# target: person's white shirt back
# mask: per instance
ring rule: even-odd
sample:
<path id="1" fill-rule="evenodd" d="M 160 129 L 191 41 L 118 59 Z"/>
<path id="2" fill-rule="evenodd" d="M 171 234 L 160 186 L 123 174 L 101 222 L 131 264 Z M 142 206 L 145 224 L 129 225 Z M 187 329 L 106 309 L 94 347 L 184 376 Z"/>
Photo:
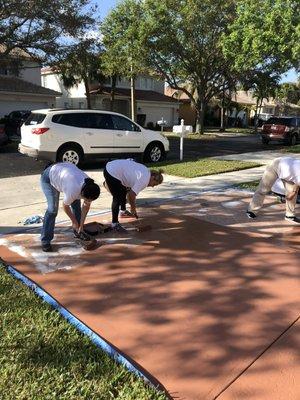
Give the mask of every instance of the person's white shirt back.
<path id="1" fill-rule="evenodd" d="M 299 186 L 300 186 L 300 159 L 298 159 L 290 157 L 282 157 L 279 162 L 278 167 L 278 172 L 277 170 L 278 176 L 279 178 L 288 182 L 292 182 Z"/>
<path id="2" fill-rule="evenodd" d="M 54 164 L 50 169 L 49 176 L 51 185 L 57 190 L 62 193 L 64 197 L 63 201 L 65 205 L 70 205 L 76 200 L 81 198 L 81 193 L 82 187 L 86 178 L 89 178 L 86 174 L 73 164 L 68 162 Z"/>
<path id="3" fill-rule="evenodd" d="M 115 178 L 121 181 L 122 185 L 129 188 L 137 195 L 141 191 L 148 186 L 150 180 L 151 174 L 148 168 L 142 164 L 138 163 L 133 160 L 129 159 L 119 160 L 114 160 L 106 164 L 106 169 L 109 174 Z"/>

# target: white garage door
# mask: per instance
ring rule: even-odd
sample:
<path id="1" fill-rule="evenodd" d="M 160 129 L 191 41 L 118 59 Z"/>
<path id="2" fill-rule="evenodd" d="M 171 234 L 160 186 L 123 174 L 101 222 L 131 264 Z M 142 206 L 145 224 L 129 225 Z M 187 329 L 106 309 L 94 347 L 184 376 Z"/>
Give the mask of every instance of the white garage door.
<path id="1" fill-rule="evenodd" d="M 16 102 L 10 101 L 6 101 L 0 100 L 0 117 L 4 117 L 3 116 L 8 114 L 12 111 L 21 110 L 32 110 L 36 109 L 49 108 L 49 106 L 47 102 L 30 102 L 14 101 Z"/>
<path id="2" fill-rule="evenodd" d="M 174 119 L 173 115 L 174 113 L 172 108 L 170 107 L 144 107 L 141 109 L 145 112 L 146 116 L 146 124 L 149 122 L 153 122 L 155 125 L 155 123 L 163 118 L 167 121 L 168 126 L 172 126 L 174 123 L 173 119 Z"/>

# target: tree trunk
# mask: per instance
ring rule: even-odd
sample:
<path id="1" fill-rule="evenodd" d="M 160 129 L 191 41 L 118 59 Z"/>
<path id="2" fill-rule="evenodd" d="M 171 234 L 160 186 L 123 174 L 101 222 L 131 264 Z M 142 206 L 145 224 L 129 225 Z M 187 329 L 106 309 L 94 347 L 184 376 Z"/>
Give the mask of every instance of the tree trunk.
<path id="1" fill-rule="evenodd" d="M 260 112 L 258 112 L 258 108 L 260 111 L 263 102 L 263 98 L 257 98 L 256 105 L 254 120 L 254 130 L 256 134 L 258 131 L 258 125 Z"/>
<path id="2" fill-rule="evenodd" d="M 133 76 L 131 76 L 131 118 L 135 123 L 136 121 L 136 106 L 135 89 L 135 77 Z"/>
<path id="3" fill-rule="evenodd" d="M 223 89 L 222 93 L 221 110 L 221 120 L 220 127 L 219 131 L 222 132 L 226 131 L 225 130 L 225 90 Z"/>
<path id="4" fill-rule="evenodd" d="M 196 104 L 196 132 L 202 135 L 204 132 L 204 119 L 205 107 L 205 103 L 204 99 L 199 99 Z"/>
<path id="5" fill-rule="evenodd" d="M 226 127 L 225 120 L 225 109 L 222 105 L 221 109 L 221 113 L 220 115 L 221 119 L 220 123 L 220 127 L 219 131 L 221 132 L 225 132 L 225 125 Z"/>
<path id="6" fill-rule="evenodd" d="M 115 75 L 114 74 L 111 78 L 112 85 L 111 86 L 110 104 L 110 111 L 114 111 L 114 106 L 115 96 L 116 88 L 117 76 Z"/>
<path id="7" fill-rule="evenodd" d="M 258 123 L 258 105 L 259 101 L 257 98 L 256 104 L 254 118 L 254 132 L 257 133 Z"/>
<path id="8" fill-rule="evenodd" d="M 88 109 L 92 109 L 91 104 L 91 98 L 89 88 L 89 83 L 88 78 L 85 78 L 84 80 L 85 90 L 87 102 L 87 107 Z"/>

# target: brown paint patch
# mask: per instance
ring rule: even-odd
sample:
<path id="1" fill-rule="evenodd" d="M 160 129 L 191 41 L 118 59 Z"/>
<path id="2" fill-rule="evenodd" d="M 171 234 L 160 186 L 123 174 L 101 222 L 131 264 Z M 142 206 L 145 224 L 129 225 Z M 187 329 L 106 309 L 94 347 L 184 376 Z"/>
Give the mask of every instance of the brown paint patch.
<path id="1" fill-rule="evenodd" d="M 1 246 L 0 251 L 1 256 L 43 287 L 67 308 L 92 328 L 144 367 L 146 371 L 163 383 L 175 399 L 213 399 L 233 379 L 296 318 L 299 308 L 299 254 L 290 247 L 276 246 L 271 239 L 267 239 L 256 233 L 250 236 L 241 231 L 178 213 L 180 219 L 174 216 L 174 204 L 172 203 L 171 213 L 163 209 L 147 210 L 148 216 L 143 222 L 151 222 L 155 218 L 158 224 L 143 236 L 144 242 L 134 246 L 107 244 L 92 252 L 87 252 L 71 259 L 74 263 L 78 257 L 82 265 L 75 269 L 55 271 L 44 276 L 33 267 L 33 263 Z M 261 374 L 272 374 L 275 366 L 266 364 Z M 137 240 L 138 233 L 131 232 L 132 239 Z M 182 201 L 181 210 L 186 210 L 187 204 Z M 288 349 L 291 343 L 285 343 L 282 347 Z M 294 398 L 299 397 L 300 393 L 295 391 Z"/>

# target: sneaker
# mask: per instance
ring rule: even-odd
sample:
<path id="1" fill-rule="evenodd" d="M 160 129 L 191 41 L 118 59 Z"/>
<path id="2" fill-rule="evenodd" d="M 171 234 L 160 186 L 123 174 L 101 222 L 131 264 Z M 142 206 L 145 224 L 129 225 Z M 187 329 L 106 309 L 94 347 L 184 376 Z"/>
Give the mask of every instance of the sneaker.
<path id="1" fill-rule="evenodd" d="M 42 244 L 41 246 L 43 251 L 46 252 L 52 252 L 53 250 L 53 249 L 50 243 L 46 243 L 48 244 Z"/>
<path id="2" fill-rule="evenodd" d="M 134 218 L 134 216 L 130 211 L 126 210 L 122 210 L 120 213 L 120 218 Z"/>
<path id="3" fill-rule="evenodd" d="M 121 233 L 128 233 L 128 230 L 121 225 L 122 224 L 116 223 L 112 225 L 112 229 L 114 232 Z"/>
<path id="4" fill-rule="evenodd" d="M 285 220 L 295 223 L 300 223 L 300 218 L 299 218 L 295 216 L 285 216 Z"/>
<path id="5" fill-rule="evenodd" d="M 247 214 L 248 218 L 253 219 L 257 217 L 256 214 L 251 211 L 247 210 L 246 213 Z"/>

